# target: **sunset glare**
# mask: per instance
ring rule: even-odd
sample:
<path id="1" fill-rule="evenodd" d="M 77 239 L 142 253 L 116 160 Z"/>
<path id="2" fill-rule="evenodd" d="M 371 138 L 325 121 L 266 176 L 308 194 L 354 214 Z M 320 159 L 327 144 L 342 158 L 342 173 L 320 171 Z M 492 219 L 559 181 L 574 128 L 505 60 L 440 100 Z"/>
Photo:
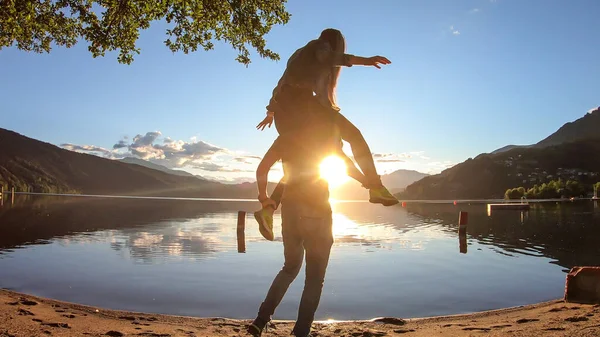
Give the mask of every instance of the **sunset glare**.
<path id="1" fill-rule="evenodd" d="M 348 181 L 348 177 L 346 171 L 346 166 L 343 160 L 337 156 L 333 155 L 328 157 L 323 160 L 320 166 L 320 173 L 321 177 L 327 181 L 332 188 L 337 187 L 343 184 Z"/>

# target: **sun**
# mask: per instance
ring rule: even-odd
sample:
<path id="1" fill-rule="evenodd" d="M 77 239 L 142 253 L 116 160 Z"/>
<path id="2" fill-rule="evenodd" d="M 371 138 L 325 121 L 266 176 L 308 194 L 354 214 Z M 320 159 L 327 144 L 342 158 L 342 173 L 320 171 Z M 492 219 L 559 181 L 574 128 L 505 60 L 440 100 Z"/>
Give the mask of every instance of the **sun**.
<path id="1" fill-rule="evenodd" d="M 337 156 L 334 155 L 327 157 L 321 162 L 320 167 L 320 176 L 324 179 L 329 183 L 330 187 L 337 187 L 347 182 L 349 178 L 348 178 L 346 170 L 346 166 L 343 160 Z"/>

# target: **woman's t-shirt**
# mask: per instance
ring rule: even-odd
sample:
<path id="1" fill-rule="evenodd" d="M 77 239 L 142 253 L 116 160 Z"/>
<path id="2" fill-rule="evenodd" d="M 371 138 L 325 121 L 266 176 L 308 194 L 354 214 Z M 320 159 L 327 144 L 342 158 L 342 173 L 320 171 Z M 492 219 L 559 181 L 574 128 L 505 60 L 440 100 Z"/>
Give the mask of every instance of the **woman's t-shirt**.
<path id="1" fill-rule="evenodd" d="M 273 92 L 272 97 L 267 108 L 268 111 L 272 111 L 276 113 L 279 109 L 277 99 L 278 95 L 286 85 L 307 89 L 314 93 L 318 101 L 324 106 L 336 110 L 340 109 L 331 102 L 327 93 L 327 88 L 332 67 L 346 66 L 351 67 L 349 60 L 352 55 L 348 54 L 334 52 L 329 44 L 325 41 L 317 39 L 311 41 L 303 47 L 295 51 L 288 60 L 286 69 Z"/>

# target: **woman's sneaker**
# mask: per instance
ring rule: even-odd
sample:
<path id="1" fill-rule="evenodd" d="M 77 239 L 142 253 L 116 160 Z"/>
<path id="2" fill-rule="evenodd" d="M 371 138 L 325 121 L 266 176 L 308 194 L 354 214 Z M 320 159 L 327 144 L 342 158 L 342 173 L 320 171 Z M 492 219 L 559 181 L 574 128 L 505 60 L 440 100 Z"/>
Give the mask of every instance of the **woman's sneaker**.
<path id="1" fill-rule="evenodd" d="M 273 214 L 275 210 L 271 207 L 267 207 L 255 212 L 254 213 L 254 219 L 258 222 L 259 226 L 259 230 L 262 236 L 266 239 L 270 241 L 274 241 L 273 224 Z"/>
<path id="2" fill-rule="evenodd" d="M 384 186 L 377 188 L 373 189 L 369 189 L 369 194 L 370 198 L 368 202 L 381 204 L 385 206 L 390 206 L 400 203 Z"/>

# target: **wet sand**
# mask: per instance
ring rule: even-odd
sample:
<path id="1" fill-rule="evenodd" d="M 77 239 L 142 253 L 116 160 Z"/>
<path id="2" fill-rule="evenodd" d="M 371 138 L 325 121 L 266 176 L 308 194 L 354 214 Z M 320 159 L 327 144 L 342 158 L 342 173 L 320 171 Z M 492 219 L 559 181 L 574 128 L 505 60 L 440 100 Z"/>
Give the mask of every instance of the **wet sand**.
<path id="1" fill-rule="evenodd" d="M 127 312 L 85 306 L 26 295 L 6 290 L 0 290 L 0 337 L 21 336 L 161 336 L 246 336 L 245 329 L 250 320 L 237 320 L 221 318 L 197 318 Z M 561 300 L 547 302 L 527 306 L 463 315 L 403 320 L 398 318 L 385 318 L 368 321 L 358 321 L 323 323 L 314 323 L 313 329 L 314 336 L 345 336 L 349 337 L 370 336 L 414 336 L 418 337 L 445 336 L 600 336 L 600 305 L 586 305 L 566 303 Z M 289 336 L 293 322 L 283 321 L 275 321 L 263 336 Z"/>

